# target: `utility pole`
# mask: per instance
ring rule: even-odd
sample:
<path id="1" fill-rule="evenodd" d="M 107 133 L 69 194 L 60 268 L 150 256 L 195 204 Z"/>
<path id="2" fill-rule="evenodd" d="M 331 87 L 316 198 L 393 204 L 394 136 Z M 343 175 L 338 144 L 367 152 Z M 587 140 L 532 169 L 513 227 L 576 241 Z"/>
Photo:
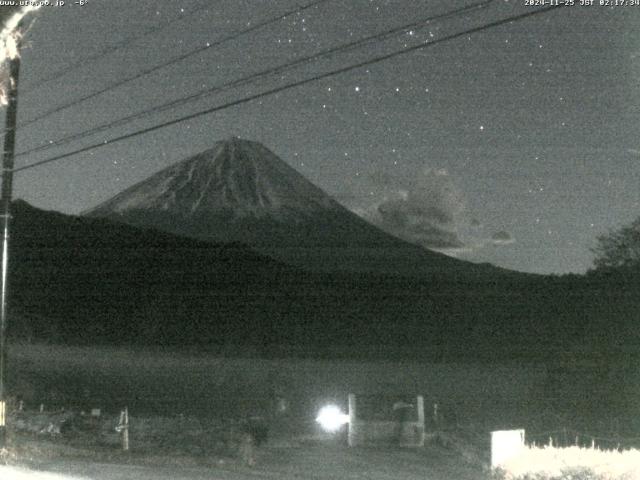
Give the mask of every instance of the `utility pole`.
<path id="1" fill-rule="evenodd" d="M 7 107 L 5 127 L 4 149 L 2 163 L 2 180 L 0 198 L 1 207 L 0 216 L 3 227 L 2 257 L 0 296 L 0 450 L 6 447 L 6 374 L 7 352 L 6 345 L 8 262 L 11 206 L 17 117 L 18 87 L 20 64 L 20 56 L 15 54 L 14 58 L 9 59 L 9 73 L 7 97 Z M 20 33 L 20 24 L 16 30 Z M 20 42 L 18 37 L 15 42 Z"/>

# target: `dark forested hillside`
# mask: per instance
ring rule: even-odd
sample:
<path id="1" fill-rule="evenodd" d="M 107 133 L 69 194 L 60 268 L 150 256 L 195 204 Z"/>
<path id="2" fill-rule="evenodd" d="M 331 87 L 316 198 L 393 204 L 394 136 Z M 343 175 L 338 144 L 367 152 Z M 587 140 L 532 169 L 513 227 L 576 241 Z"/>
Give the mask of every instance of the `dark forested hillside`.
<path id="1" fill-rule="evenodd" d="M 428 358 L 433 360 L 574 357 L 633 353 L 638 341 L 637 312 L 640 296 L 630 277 L 603 275 L 548 277 L 511 273 L 466 280 L 444 274 L 415 278 L 365 274 L 311 274 L 260 255 L 240 244 L 218 244 L 206 243 L 98 219 L 75 217 L 38 210 L 23 202 L 15 202 L 10 264 L 10 330 L 17 335 L 48 342 L 190 346 L 213 349 L 232 348 L 236 353 L 257 352 L 263 355 L 283 355 Z"/>

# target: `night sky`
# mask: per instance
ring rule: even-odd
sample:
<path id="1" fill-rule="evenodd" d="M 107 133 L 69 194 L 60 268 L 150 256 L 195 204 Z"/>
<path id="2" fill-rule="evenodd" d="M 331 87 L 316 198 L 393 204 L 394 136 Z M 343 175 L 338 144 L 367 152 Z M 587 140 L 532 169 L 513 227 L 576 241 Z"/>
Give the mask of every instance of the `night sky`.
<path id="1" fill-rule="evenodd" d="M 640 6 L 601 6 L 566 7 L 448 41 L 127 140 L 16 174 L 15 195 L 41 208 L 78 214 L 167 166 L 233 135 L 259 141 L 349 208 L 399 236 L 468 260 L 489 262 L 512 269 L 544 273 L 585 272 L 590 266 L 596 236 L 633 220 L 640 213 L 640 139 Z M 69 0 L 64 7 L 42 7 L 29 31 L 23 48 L 18 121 L 23 123 L 61 105 L 306 3 L 287 0 L 89 0 L 82 7 Z M 470 1 L 369 0 L 327 1 L 278 22 L 198 54 L 19 129 L 18 152 L 190 94 L 337 45 L 469 5 Z M 17 158 L 18 167 L 200 110 L 420 43 L 431 42 L 496 20 L 536 9 L 519 0 L 495 0 L 483 9 L 429 25 L 279 74 L 129 123 L 73 143 Z M 151 29 L 156 30 L 77 68 L 67 68 Z M 424 235 L 407 235 L 406 225 L 423 227 Z"/>

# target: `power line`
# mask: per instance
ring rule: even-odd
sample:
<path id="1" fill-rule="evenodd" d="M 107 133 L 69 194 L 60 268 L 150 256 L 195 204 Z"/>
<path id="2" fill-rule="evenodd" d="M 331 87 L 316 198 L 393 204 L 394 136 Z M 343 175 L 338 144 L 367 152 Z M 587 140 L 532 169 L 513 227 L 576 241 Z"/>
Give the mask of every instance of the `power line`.
<path id="1" fill-rule="evenodd" d="M 72 142 L 111 128 L 123 125 L 132 121 L 138 119 L 173 108 L 230 88 L 245 85 L 263 77 L 283 72 L 290 69 L 321 58 L 351 50 L 371 42 L 385 39 L 400 32 L 405 32 L 410 29 L 424 26 L 434 21 L 457 16 L 477 9 L 484 8 L 496 0 L 484 0 L 484 1 L 442 14 L 433 16 L 379 33 L 375 34 L 344 44 L 326 49 L 311 55 L 294 60 L 223 84 L 208 88 L 204 90 L 128 116 L 96 126 L 84 131 L 64 137 L 55 141 L 49 142 L 18 153 L 17 155 L 21 156 L 45 150 Z"/>
<path id="2" fill-rule="evenodd" d="M 357 69 L 387 60 L 391 58 L 427 48 L 448 41 L 510 23 L 514 23 L 525 19 L 563 7 L 564 5 L 549 6 L 517 15 L 498 20 L 453 34 L 428 42 L 399 50 L 361 62 L 327 72 L 308 78 L 270 89 L 266 91 L 226 103 L 222 105 L 210 108 L 133 132 L 108 140 L 49 158 L 15 169 L 14 172 L 24 171 L 102 147 L 120 142 L 177 124 L 258 99 L 275 94 L 313 82 L 321 80 Z"/>
<path id="3" fill-rule="evenodd" d="M 330 0 L 315 0 L 308 4 L 288 11 L 275 17 L 272 17 L 243 30 L 231 34 L 211 43 L 207 43 L 203 46 L 197 48 L 163 63 L 142 71 L 136 74 L 111 84 L 101 89 L 47 111 L 28 120 L 20 124 L 19 127 L 23 128 L 45 118 L 96 97 L 107 92 L 120 87 L 128 83 L 139 79 L 205 51 L 269 25 L 279 21 L 292 14 L 298 13 Z"/>
<path id="4" fill-rule="evenodd" d="M 440 43 L 509 23 L 513 23 L 538 14 L 545 13 L 563 5 L 546 7 L 533 11 L 499 20 L 454 34 L 432 41 L 399 50 L 358 63 L 337 69 L 305 79 L 297 81 L 256 94 L 197 112 L 117 137 L 63 154 L 15 169 L 15 171 L 21 171 L 66 158 L 70 156 L 88 151 L 111 144 L 116 143 L 202 116 L 268 96 L 309 83 L 327 78 L 383 61 L 401 55 L 426 48 Z"/>
<path id="5" fill-rule="evenodd" d="M 24 90 L 21 94 L 24 94 L 37 89 L 46 83 L 62 78 L 81 67 L 87 66 L 97 60 L 121 49 L 128 47 L 132 44 L 143 38 L 155 34 L 170 25 L 174 25 L 177 19 L 170 19 L 146 30 L 142 33 L 129 36 L 119 42 L 105 48 L 94 54 L 81 59 L 62 68 L 56 71 L 47 77 L 41 79 Z M 206 7 L 197 7 L 183 13 L 183 16 L 177 20 L 179 21 L 186 17 L 196 13 L 204 9 Z"/>

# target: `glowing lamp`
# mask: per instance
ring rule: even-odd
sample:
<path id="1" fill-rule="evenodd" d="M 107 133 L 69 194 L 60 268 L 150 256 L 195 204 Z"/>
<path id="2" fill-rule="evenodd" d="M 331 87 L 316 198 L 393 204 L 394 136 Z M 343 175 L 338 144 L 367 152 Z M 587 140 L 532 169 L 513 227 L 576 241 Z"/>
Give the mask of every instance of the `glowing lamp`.
<path id="1" fill-rule="evenodd" d="M 316 422 L 319 423 L 324 430 L 330 432 L 334 432 L 338 430 L 349 421 L 349 416 L 345 414 L 335 405 L 328 405 L 321 409 L 316 418 Z"/>

